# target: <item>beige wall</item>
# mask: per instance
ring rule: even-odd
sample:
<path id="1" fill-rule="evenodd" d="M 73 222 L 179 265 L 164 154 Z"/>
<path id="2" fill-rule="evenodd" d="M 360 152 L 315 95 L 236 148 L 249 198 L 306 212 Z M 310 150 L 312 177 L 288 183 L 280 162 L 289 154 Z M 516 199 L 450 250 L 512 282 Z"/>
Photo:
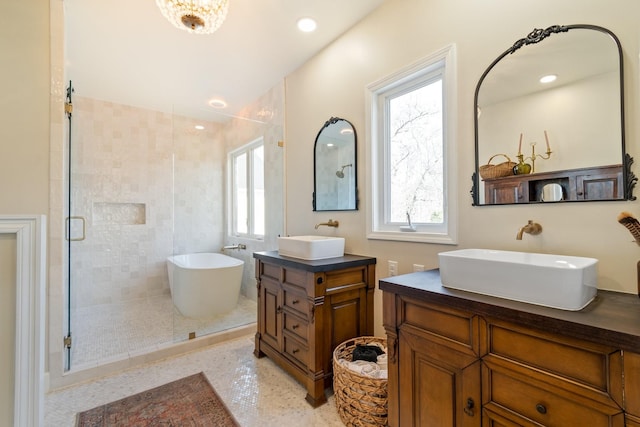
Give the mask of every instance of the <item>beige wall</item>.
<path id="1" fill-rule="evenodd" d="M 609 28 L 620 38 L 624 51 L 626 89 L 627 151 L 638 160 L 638 43 L 640 39 L 640 3 L 635 0 L 621 0 L 613 7 L 603 0 L 515 2 L 510 0 L 391 0 L 289 76 L 286 80 L 286 189 L 287 193 L 286 232 L 292 235 L 314 233 L 313 224 L 332 218 L 341 221 L 338 230 L 321 229 L 321 233 L 345 236 L 347 252 L 378 257 L 377 275 L 381 278 L 388 275 L 387 260 L 398 260 L 400 274 L 411 272 L 412 263 L 424 264 L 428 268 L 437 267 L 437 252 L 460 248 L 475 247 L 557 253 L 599 258 L 599 288 L 625 292 L 636 292 L 636 265 L 640 252 L 626 229 L 616 222 L 616 217 L 623 209 L 640 216 L 639 202 L 596 202 L 560 205 L 472 207 L 469 193 L 474 166 L 473 95 L 478 78 L 495 57 L 533 29 L 558 24 L 590 23 Z M 368 240 L 365 229 L 367 172 L 365 154 L 368 131 L 365 126 L 365 89 L 367 85 L 450 44 L 457 45 L 457 159 L 459 222 L 459 244 L 455 246 Z M 313 213 L 310 206 L 313 187 L 313 144 L 317 129 L 332 115 L 351 120 L 358 131 L 358 178 L 361 209 L 356 212 L 335 212 Z M 540 236 L 527 236 L 521 241 L 515 241 L 516 232 L 529 218 L 541 223 L 544 229 Z M 376 294 L 376 335 L 382 335 L 380 293 Z"/>
<path id="2" fill-rule="evenodd" d="M 35 0 L 29 2 L 7 1 L 0 3 L 0 50 L 3 64 L 0 68 L 0 158 L 0 213 L 33 214 L 46 214 L 48 210 L 49 174 L 49 92 L 50 77 L 49 56 L 49 0 Z"/>

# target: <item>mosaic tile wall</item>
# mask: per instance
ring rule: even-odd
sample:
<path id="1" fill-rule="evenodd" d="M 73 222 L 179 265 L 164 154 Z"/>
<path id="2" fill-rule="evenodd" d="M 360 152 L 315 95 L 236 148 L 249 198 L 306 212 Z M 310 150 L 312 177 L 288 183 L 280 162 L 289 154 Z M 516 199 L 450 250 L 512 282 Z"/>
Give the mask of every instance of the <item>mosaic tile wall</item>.
<path id="1" fill-rule="evenodd" d="M 195 130 L 193 120 L 162 113 L 75 96 L 74 101 L 72 156 L 72 215 L 85 217 L 85 239 L 74 243 L 71 255 L 73 287 L 72 308 L 125 301 L 169 293 L 165 259 L 173 253 L 218 251 L 223 241 L 224 221 L 224 148 L 220 140 L 220 125 L 213 124 L 202 131 Z M 81 221 L 75 220 L 72 229 L 72 238 L 81 236 Z"/>

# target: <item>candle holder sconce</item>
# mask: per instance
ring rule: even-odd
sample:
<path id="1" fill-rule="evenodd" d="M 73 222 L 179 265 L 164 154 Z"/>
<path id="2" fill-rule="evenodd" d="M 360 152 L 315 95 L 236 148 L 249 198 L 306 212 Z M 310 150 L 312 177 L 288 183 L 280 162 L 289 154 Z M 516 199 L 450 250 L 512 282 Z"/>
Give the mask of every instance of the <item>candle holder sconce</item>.
<path id="1" fill-rule="evenodd" d="M 536 159 L 546 160 L 550 159 L 552 153 L 549 142 L 549 141 L 546 129 L 544 133 L 546 145 L 546 150 L 545 154 L 536 154 L 536 142 L 530 143 L 532 152 L 531 151 L 531 156 L 525 157 L 522 153 L 521 149 L 522 141 L 522 133 L 520 136 L 520 141 L 519 148 L 517 156 L 519 163 L 514 169 L 518 168 L 518 174 L 522 174 L 535 173 L 535 165 Z M 532 161 L 530 166 L 526 161 L 528 160 Z"/>

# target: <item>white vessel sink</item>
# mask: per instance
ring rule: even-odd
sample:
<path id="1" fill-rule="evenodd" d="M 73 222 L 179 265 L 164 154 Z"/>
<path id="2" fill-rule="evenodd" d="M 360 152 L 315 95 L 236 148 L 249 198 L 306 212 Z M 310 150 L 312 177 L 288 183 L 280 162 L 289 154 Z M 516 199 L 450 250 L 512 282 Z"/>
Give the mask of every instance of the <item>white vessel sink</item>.
<path id="1" fill-rule="evenodd" d="M 339 257 L 344 256 L 344 251 L 345 239 L 341 237 L 332 237 L 311 235 L 302 236 L 278 237 L 278 250 L 280 255 L 298 258 L 306 260 L 315 260 Z"/>
<path id="2" fill-rule="evenodd" d="M 465 249 L 439 253 L 441 281 L 445 287 L 565 310 L 577 311 L 587 306 L 595 297 L 597 290 L 597 259 L 558 255 L 478 249 Z"/>

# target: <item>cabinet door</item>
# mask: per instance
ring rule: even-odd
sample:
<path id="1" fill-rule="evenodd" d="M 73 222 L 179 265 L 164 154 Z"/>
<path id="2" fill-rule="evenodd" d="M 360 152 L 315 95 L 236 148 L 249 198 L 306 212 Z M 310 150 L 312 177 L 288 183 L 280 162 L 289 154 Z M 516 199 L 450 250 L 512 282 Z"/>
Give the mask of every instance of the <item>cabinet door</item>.
<path id="1" fill-rule="evenodd" d="M 475 357 L 465 354 L 410 333 L 401 330 L 399 334 L 399 406 L 400 426 L 436 426 L 477 427 L 481 426 L 481 408 L 480 361 Z"/>
<path id="2" fill-rule="evenodd" d="M 324 302 L 329 311 L 328 322 L 328 331 L 330 334 L 328 342 L 332 352 L 341 343 L 349 339 L 360 336 L 364 333 L 364 327 L 366 320 L 366 290 L 361 288 L 329 296 Z"/>
<path id="3" fill-rule="evenodd" d="M 260 302 L 261 306 L 259 312 L 260 318 L 258 323 L 262 340 L 267 344 L 277 350 L 281 350 L 282 346 L 282 293 L 281 288 L 278 282 L 267 277 L 263 277 L 261 281 L 260 296 Z"/>
<path id="4" fill-rule="evenodd" d="M 578 200 L 602 200 L 619 199 L 623 197 L 623 193 L 622 176 L 621 172 L 602 172 L 576 176 L 576 195 Z"/>
<path id="5" fill-rule="evenodd" d="M 524 203 L 528 203 L 528 192 L 526 187 L 523 182 L 515 182 L 511 180 L 500 182 L 502 181 L 485 182 L 485 204 L 503 204 Z"/>

